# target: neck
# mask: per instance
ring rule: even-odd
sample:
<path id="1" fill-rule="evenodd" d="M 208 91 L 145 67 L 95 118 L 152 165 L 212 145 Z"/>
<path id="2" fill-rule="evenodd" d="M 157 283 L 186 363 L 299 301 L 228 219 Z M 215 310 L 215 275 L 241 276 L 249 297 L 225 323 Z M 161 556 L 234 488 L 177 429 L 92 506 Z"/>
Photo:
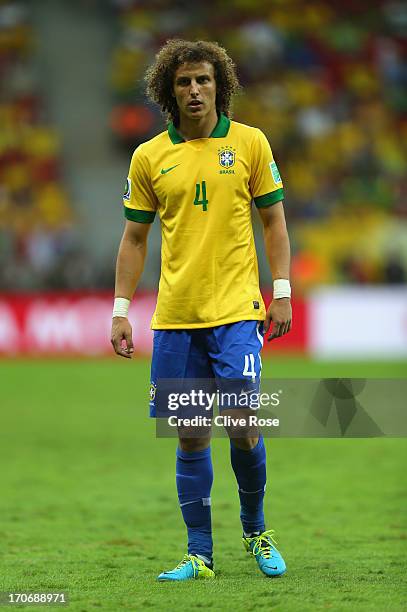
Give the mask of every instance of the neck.
<path id="1" fill-rule="evenodd" d="M 183 115 L 180 116 L 180 121 L 178 131 L 185 141 L 202 138 L 208 138 L 213 131 L 218 121 L 216 109 L 215 108 L 207 115 L 198 119 L 192 119 Z"/>

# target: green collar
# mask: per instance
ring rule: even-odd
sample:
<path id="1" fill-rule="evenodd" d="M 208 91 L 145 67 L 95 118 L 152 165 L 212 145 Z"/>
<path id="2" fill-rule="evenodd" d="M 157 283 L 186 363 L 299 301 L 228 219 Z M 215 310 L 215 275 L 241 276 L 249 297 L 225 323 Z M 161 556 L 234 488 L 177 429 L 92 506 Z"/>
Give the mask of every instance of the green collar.
<path id="1" fill-rule="evenodd" d="M 230 122 L 229 118 L 222 113 L 220 116 L 216 125 L 209 137 L 212 138 L 223 138 L 227 136 L 230 126 Z M 180 135 L 172 122 L 168 123 L 168 133 L 171 140 L 174 145 L 179 144 L 185 142 L 181 135 Z"/>

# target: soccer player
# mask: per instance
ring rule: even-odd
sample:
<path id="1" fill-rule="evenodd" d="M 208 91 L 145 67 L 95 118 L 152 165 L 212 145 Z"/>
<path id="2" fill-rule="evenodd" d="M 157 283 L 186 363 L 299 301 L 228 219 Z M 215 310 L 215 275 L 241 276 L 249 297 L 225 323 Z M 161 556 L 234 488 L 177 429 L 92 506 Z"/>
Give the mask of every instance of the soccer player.
<path id="1" fill-rule="evenodd" d="M 267 139 L 259 129 L 230 121 L 231 101 L 239 86 L 232 60 L 218 43 L 170 40 L 159 52 L 146 74 L 147 92 L 167 116 L 168 129 L 137 148 L 133 155 L 123 201 L 126 223 L 118 254 L 111 340 L 116 354 L 129 358 L 133 354 L 132 330 L 127 317 L 128 309 L 143 269 L 149 228 L 158 211 L 162 229 L 161 275 L 156 309 L 152 319 L 154 339 L 151 373 L 150 416 L 156 416 L 155 391 L 158 380 L 191 378 L 223 380 L 260 381 L 262 337 L 270 331 L 269 339 L 285 335 L 291 328 L 289 269 L 290 250 L 283 208 L 283 185 Z M 176 460 L 176 483 L 180 507 L 188 534 L 188 552 L 176 567 L 159 575 L 159 581 L 213 578 L 211 511 L 211 489 L 213 477 L 209 433 L 198 437 L 184 436 L 180 429 Z M 266 452 L 262 435 L 249 433 L 230 437 L 231 464 L 237 479 L 244 547 L 254 556 L 261 571 L 268 576 L 279 576 L 286 571 L 285 562 L 276 548 L 272 530 L 266 530 L 263 509 L 263 501 L 266 482 Z M 259 288 L 258 268 L 251 219 L 252 201 L 258 210 L 264 227 L 264 242 L 273 278 L 273 300 L 266 311 Z M 231 407 L 228 414 L 239 413 Z"/>

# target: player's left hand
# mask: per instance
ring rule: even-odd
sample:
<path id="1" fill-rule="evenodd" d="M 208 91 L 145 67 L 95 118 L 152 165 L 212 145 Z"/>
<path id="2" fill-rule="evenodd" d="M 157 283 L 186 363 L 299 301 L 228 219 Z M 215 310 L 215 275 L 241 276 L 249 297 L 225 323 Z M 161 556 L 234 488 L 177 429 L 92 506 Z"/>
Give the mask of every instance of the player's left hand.
<path id="1" fill-rule="evenodd" d="M 264 324 L 264 335 L 266 335 L 269 330 L 272 322 L 273 324 L 272 332 L 267 340 L 269 341 L 275 338 L 283 336 L 290 331 L 292 323 L 292 310 L 290 300 L 289 298 L 281 298 L 279 299 L 273 299 L 267 311 L 267 312 Z"/>

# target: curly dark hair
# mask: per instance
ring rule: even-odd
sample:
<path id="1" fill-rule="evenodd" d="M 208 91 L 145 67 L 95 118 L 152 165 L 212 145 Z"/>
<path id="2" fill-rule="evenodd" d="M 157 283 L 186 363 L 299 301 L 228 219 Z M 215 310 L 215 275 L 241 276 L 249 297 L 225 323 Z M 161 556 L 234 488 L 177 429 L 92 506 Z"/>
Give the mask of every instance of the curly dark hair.
<path id="1" fill-rule="evenodd" d="M 145 80 L 147 84 L 147 94 L 149 98 L 160 106 L 168 121 L 173 121 L 174 125 L 179 125 L 179 111 L 173 92 L 174 75 L 178 67 L 184 63 L 199 63 L 205 61 L 213 65 L 217 91 L 216 96 L 216 107 L 218 114 L 223 113 L 227 116 L 231 116 L 232 97 L 239 91 L 240 87 L 236 72 L 234 63 L 227 53 L 225 49 L 215 42 L 199 41 L 187 41 L 179 39 L 172 39 L 167 41 L 157 54 L 154 64 L 146 71 Z"/>

